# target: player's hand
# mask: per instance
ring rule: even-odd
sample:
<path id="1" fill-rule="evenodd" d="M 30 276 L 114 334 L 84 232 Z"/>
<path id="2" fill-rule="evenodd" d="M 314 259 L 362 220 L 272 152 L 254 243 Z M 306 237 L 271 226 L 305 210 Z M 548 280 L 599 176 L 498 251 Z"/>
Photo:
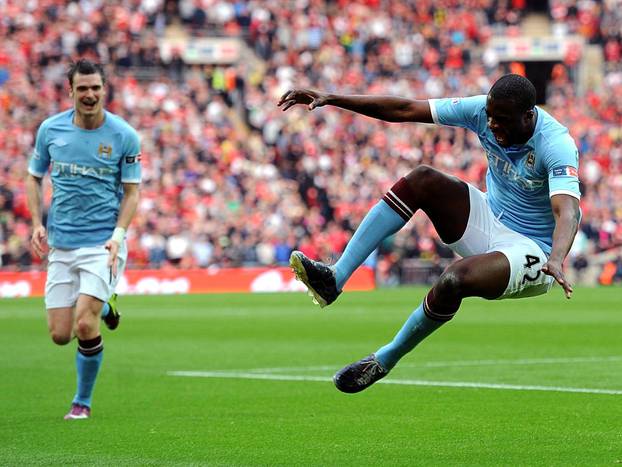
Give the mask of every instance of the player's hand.
<path id="1" fill-rule="evenodd" d="M 43 225 L 39 225 L 41 226 L 34 227 L 33 232 L 31 238 L 31 244 L 35 252 L 40 258 L 44 258 L 47 255 L 49 248 L 47 241 L 47 233 L 46 229 Z"/>
<path id="2" fill-rule="evenodd" d="M 312 110 L 317 107 L 320 107 L 326 104 L 327 94 L 307 89 L 296 89 L 290 90 L 284 93 L 277 104 L 277 106 L 281 107 L 284 112 L 296 104 L 303 104 L 308 106 L 308 110 Z"/>
<path id="3" fill-rule="evenodd" d="M 573 291 L 572 285 L 567 281 L 564 275 L 561 264 L 553 261 L 547 261 L 542 267 L 542 272 L 553 277 L 557 282 L 564 290 L 566 298 L 571 298 Z"/>
<path id="4" fill-rule="evenodd" d="M 108 266 L 111 270 L 112 275 L 115 277 L 117 276 L 118 266 L 118 252 L 120 247 L 117 241 L 111 239 L 106 242 L 105 247 L 109 252 Z"/>

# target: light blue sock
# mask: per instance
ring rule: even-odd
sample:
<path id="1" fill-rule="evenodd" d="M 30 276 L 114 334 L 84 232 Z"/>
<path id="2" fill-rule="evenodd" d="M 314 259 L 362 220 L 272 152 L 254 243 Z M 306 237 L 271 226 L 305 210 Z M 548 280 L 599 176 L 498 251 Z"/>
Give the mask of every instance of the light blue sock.
<path id="1" fill-rule="evenodd" d="M 72 402 L 75 403 L 90 407 L 91 405 L 92 394 L 96 379 L 103 357 L 103 350 L 95 355 L 90 356 L 86 356 L 78 351 L 76 359 L 77 375 L 77 392 Z"/>
<path id="2" fill-rule="evenodd" d="M 412 350 L 419 343 L 444 323 L 444 322 L 430 319 L 425 315 L 423 302 L 410 316 L 391 342 L 378 350 L 375 354 L 381 365 L 387 370 L 392 369 L 402 357 Z"/>
<path id="3" fill-rule="evenodd" d="M 110 306 L 107 301 L 103 306 L 102 309 L 101 314 L 101 318 L 105 318 L 108 314 L 110 311 Z"/>
<path id="4" fill-rule="evenodd" d="M 367 214 L 355 232 L 352 238 L 347 245 L 342 255 L 333 267 L 335 272 L 336 281 L 338 290 L 342 289 L 344 285 L 353 273 L 367 258 L 378 246 L 383 240 L 401 229 L 407 222 L 398 214 L 384 201 L 380 200 Z"/>

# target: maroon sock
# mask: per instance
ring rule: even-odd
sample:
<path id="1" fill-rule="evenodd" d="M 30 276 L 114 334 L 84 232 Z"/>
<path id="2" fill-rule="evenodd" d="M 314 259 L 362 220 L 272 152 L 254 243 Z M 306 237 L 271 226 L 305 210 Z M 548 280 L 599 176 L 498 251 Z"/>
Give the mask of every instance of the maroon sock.
<path id="1" fill-rule="evenodd" d="M 409 221 L 418 208 L 415 197 L 415 194 L 409 185 L 405 178 L 400 178 L 384 196 L 383 200 L 397 213 L 406 221 Z"/>
<path id="2" fill-rule="evenodd" d="M 86 356 L 93 356 L 99 354 L 103 349 L 103 343 L 102 336 L 101 335 L 89 340 L 82 340 L 78 339 L 78 352 Z"/>
<path id="3" fill-rule="evenodd" d="M 430 319 L 439 322 L 446 322 L 452 319 L 456 313 L 457 313 L 458 309 L 453 309 L 449 310 L 435 309 L 433 312 L 430 308 L 429 302 L 430 300 L 430 296 L 434 291 L 430 290 L 424 299 L 423 308 L 425 315 Z"/>

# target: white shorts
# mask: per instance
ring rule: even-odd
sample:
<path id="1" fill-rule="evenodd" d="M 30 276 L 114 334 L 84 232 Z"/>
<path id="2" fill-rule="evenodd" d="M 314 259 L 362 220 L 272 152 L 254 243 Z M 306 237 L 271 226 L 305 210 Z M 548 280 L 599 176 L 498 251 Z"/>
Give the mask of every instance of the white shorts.
<path id="1" fill-rule="evenodd" d="M 498 251 L 504 254 L 508 258 L 511 270 L 509 282 L 505 291 L 498 299 L 530 297 L 546 293 L 552 286 L 554 278 L 543 273 L 541 269 L 548 259 L 547 255 L 534 241 L 523 235 L 513 231 L 501 223 L 494 215 L 487 202 L 487 195 L 469 184 L 470 206 L 470 213 L 467 227 L 461 239 L 447 246 L 462 257 L 466 257 Z"/>
<path id="2" fill-rule="evenodd" d="M 46 283 L 45 300 L 46 309 L 74 306 L 80 294 L 90 295 L 104 302 L 108 300 L 113 293 L 117 283 L 123 274 L 127 259 L 127 249 L 125 241 L 119 250 L 117 275 L 113 276 L 111 269 L 107 264 L 109 253 L 105 246 L 86 247 L 69 250 L 51 248 L 48 258 L 47 279 Z"/>

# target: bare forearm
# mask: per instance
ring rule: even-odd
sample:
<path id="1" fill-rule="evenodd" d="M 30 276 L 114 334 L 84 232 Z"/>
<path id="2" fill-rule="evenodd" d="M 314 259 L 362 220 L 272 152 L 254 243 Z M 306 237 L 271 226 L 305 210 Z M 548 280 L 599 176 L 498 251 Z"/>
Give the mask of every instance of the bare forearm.
<path id="1" fill-rule="evenodd" d="M 579 221 L 579 215 L 578 204 L 575 209 L 563 210 L 565 211 L 555 215 L 556 225 L 553 234 L 552 249 L 549 261 L 554 261 L 561 264 L 563 262 L 571 247 L 578 229 Z"/>
<path id="2" fill-rule="evenodd" d="M 349 95 L 337 95 L 331 94 L 327 96 L 326 104 L 338 107 L 378 119 L 390 122 L 410 122 L 433 123 L 428 101 L 426 100 L 413 100 L 392 96 Z"/>
<path id="3" fill-rule="evenodd" d="M 28 207 L 31 214 L 33 228 L 42 225 L 42 210 L 41 206 L 42 202 L 42 194 L 41 179 L 35 177 L 29 174 L 26 179 L 26 190 Z"/>
<path id="4" fill-rule="evenodd" d="M 546 274 L 553 277 L 557 283 L 563 287 L 566 298 L 570 299 L 572 295 L 573 291 L 572 285 L 564 276 L 562 264 L 571 247 L 578 228 L 580 217 L 580 213 L 579 202 L 577 198 L 568 194 L 556 194 L 551 197 L 551 205 L 555 223 L 552 241 L 552 249 L 550 257 L 542 267 L 542 271 Z"/>
<path id="5" fill-rule="evenodd" d="M 140 199 L 138 184 L 136 186 L 128 189 L 127 186 L 124 190 L 124 196 L 121 203 L 116 226 L 127 230 L 136 211 Z"/>

